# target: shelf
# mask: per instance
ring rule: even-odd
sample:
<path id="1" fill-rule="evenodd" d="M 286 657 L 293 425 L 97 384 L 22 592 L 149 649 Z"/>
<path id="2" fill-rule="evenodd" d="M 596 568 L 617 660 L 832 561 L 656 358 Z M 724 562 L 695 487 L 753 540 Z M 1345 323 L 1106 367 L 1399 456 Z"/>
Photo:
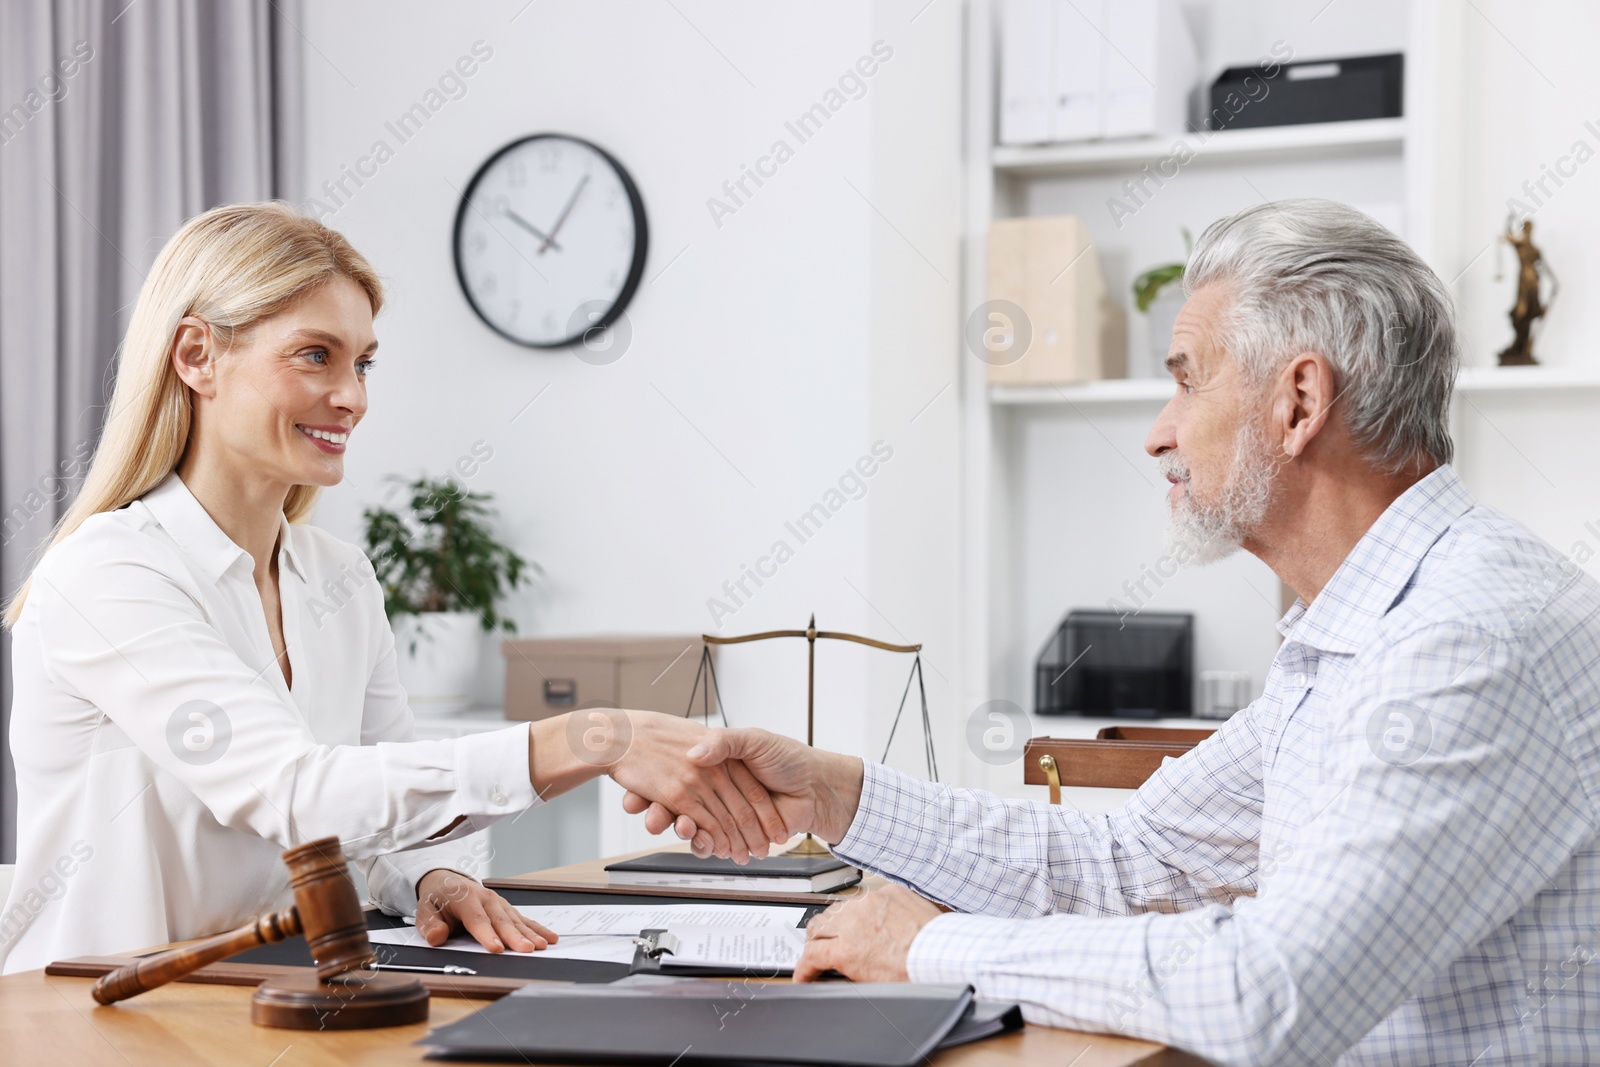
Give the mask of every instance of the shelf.
<path id="1" fill-rule="evenodd" d="M 1174 136 L 1036 146 L 995 146 L 990 159 L 997 174 L 1024 177 L 1052 176 L 1136 166 L 1168 159 L 1179 141 L 1186 143 L 1194 156 L 1184 166 L 1221 162 L 1289 162 L 1364 149 L 1375 152 L 1400 152 L 1406 137 L 1406 120 L 1402 118 L 1379 119 L 1192 133 Z"/>
<path id="2" fill-rule="evenodd" d="M 989 399 L 992 404 L 1014 406 L 1041 405 L 1099 405 L 1119 403 L 1165 403 L 1173 394 L 1174 384 L 1167 378 L 1151 379 L 1117 379 L 1061 386 L 989 386 Z M 1474 395 L 1578 389 L 1600 389 L 1600 369 L 1553 366 L 1529 367 L 1471 367 L 1463 369 L 1457 381 L 1457 393 Z"/>
<path id="3" fill-rule="evenodd" d="M 1540 365 L 1529 367 L 1464 367 L 1457 379 L 1457 391 L 1466 394 L 1487 394 L 1510 392 L 1600 388 L 1600 369 Z"/>
<path id="4" fill-rule="evenodd" d="M 989 397 L 992 404 L 1008 405 L 1144 403 L 1149 402 L 1163 403 L 1173 395 L 1174 383 L 1169 377 L 1148 379 L 1113 379 L 1068 385 L 989 386 Z"/>

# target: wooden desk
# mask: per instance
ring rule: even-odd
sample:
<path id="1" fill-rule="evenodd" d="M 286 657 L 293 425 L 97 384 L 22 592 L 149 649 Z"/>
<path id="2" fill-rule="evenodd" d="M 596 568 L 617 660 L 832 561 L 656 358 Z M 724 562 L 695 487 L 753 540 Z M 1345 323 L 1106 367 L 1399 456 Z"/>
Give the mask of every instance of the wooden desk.
<path id="1" fill-rule="evenodd" d="M 309 1067 L 422 1062 L 423 1049 L 413 1044 L 431 1029 L 457 1020 L 482 1007 L 482 1001 L 434 996 L 429 1023 L 381 1030 L 330 1032 L 277 1030 L 253 1026 L 249 1018 L 249 990 L 243 986 L 178 982 L 106 1008 L 90 999 L 91 979 L 48 976 L 38 970 L 0 977 L 0 1063 L 54 1063 L 102 1067 L 227 1067 L 235 1064 L 253 1067 Z M 934 1057 L 935 1067 L 1006 1067 L 1046 1063 L 1076 1067 L 1194 1067 L 1202 1062 L 1184 1053 L 1136 1040 L 1031 1026 L 1021 1032 L 949 1051 Z M 603 878 L 604 860 L 555 868 L 508 881 L 504 884 L 566 883 L 588 888 Z"/>

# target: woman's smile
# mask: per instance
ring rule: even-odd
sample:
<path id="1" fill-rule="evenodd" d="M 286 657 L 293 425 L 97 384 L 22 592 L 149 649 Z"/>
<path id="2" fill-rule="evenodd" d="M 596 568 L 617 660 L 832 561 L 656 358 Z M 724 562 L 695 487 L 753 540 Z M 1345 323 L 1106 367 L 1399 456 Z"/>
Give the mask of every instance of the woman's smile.
<path id="1" fill-rule="evenodd" d="M 297 430 L 322 451 L 332 454 L 342 454 L 346 448 L 346 443 L 353 427 L 336 425 L 295 424 Z"/>

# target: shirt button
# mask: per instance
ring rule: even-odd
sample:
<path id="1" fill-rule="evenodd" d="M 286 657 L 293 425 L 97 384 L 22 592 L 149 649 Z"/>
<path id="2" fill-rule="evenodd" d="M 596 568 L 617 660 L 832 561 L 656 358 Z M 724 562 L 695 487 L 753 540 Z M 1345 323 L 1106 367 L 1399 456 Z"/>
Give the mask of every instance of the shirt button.
<path id="1" fill-rule="evenodd" d="M 1307 675 L 1303 672 L 1298 672 L 1295 676 L 1295 685 L 1303 687 L 1307 684 Z"/>
<path id="2" fill-rule="evenodd" d="M 394 848 L 394 840 L 391 835 L 386 834 L 379 839 L 379 844 L 382 849 L 391 850 Z"/>
<path id="3" fill-rule="evenodd" d="M 505 805 L 508 801 L 508 797 L 502 790 L 497 787 L 491 795 L 490 800 L 497 805 Z"/>

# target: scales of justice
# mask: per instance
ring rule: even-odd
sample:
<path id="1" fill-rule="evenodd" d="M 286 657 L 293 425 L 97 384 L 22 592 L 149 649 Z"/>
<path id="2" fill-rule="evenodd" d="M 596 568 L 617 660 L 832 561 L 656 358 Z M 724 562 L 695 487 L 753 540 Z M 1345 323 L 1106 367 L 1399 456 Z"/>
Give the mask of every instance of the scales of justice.
<path id="1" fill-rule="evenodd" d="M 805 630 L 777 630 L 739 636 L 701 635 L 704 643 L 701 659 L 689 699 L 688 714 L 693 714 L 696 695 L 701 696 L 702 715 L 708 719 L 713 701 L 725 727 L 728 722 L 723 706 L 711 652 L 712 645 L 731 645 L 785 638 L 805 638 L 808 651 L 806 744 L 814 745 L 815 676 L 816 646 L 817 640 L 838 640 L 856 643 L 880 650 L 914 656 L 904 692 L 894 718 L 881 762 L 886 759 L 913 683 L 917 685 L 920 698 L 924 753 L 930 780 L 938 781 L 937 769 L 920 654 L 922 644 L 894 644 L 850 633 L 817 630 L 814 612 Z M 827 848 L 808 832 L 804 839 L 785 854 L 796 856 L 818 856 L 830 854 Z"/>

